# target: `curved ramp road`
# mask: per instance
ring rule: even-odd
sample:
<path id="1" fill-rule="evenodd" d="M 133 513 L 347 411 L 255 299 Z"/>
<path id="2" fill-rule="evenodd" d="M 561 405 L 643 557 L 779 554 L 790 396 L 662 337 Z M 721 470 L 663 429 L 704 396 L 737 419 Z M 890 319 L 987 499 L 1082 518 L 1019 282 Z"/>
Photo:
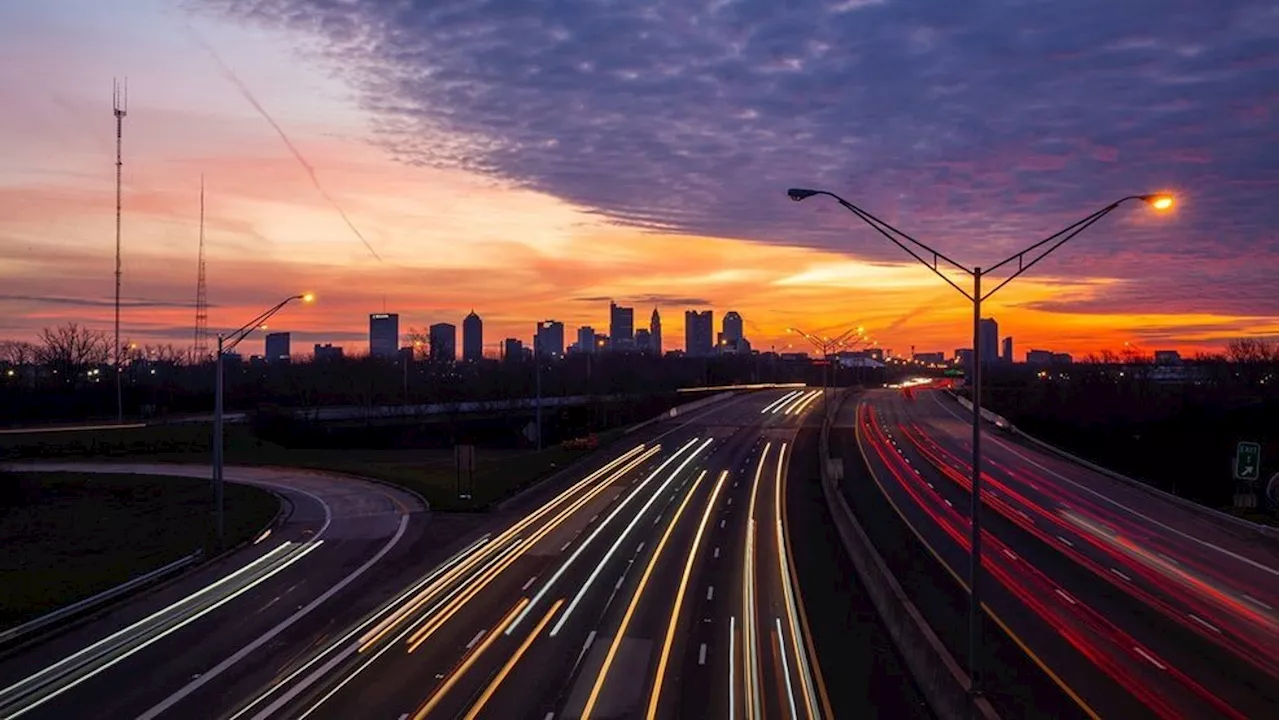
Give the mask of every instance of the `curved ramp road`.
<path id="1" fill-rule="evenodd" d="M 993 432 L 984 435 L 984 590 L 991 633 L 1007 632 L 1085 717 L 1274 717 L 1277 713 L 1277 546 L 1273 539 L 1146 493 Z M 892 391 L 874 391 L 842 412 L 846 432 L 866 460 L 876 489 L 959 584 L 967 581 L 970 434 L 968 419 L 954 401 L 938 392 L 917 392 L 912 400 Z M 937 615 L 930 622 L 956 622 Z"/>
<path id="2" fill-rule="evenodd" d="M 310 472 L 269 469 L 226 468 L 227 480 L 265 487 L 283 497 L 291 510 L 286 521 L 257 543 L 21 651 L 0 661 L 0 718 L 43 718 L 208 717 L 210 708 L 229 705 L 282 670 L 294 655 L 325 636 L 331 623 L 361 609 L 360 595 L 381 573 L 382 566 L 405 562 L 404 551 L 422 531 L 426 516 L 420 500 L 410 494 L 377 484 Z M 207 469 L 167 465 L 53 463 L 18 466 L 25 470 L 35 470 L 207 476 Z"/>

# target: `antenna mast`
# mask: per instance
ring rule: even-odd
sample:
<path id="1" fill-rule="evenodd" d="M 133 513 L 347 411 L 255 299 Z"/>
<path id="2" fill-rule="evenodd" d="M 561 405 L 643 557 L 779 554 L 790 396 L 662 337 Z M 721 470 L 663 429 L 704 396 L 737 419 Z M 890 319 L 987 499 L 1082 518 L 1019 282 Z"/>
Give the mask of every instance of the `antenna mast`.
<path id="1" fill-rule="evenodd" d="M 127 78 L 123 85 L 113 80 L 113 113 L 116 120 L 117 141 L 116 146 L 116 207 L 115 242 L 116 246 L 115 269 L 114 336 L 114 350 L 113 354 L 116 385 L 117 413 L 117 423 L 123 423 L 122 378 L 121 359 L 122 349 L 120 339 L 120 303 L 122 272 L 121 255 L 122 172 L 122 135 L 123 121 L 127 113 Z"/>
<path id="2" fill-rule="evenodd" d="M 199 235 L 198 274 L 196 300 L 195 333 L 193 351 L 193 362 L 202 363 L 208 358 L 207 333 L 207 306 L 204 225 L 204 182 L 202 174 L 200 190 L 200 218 Z"/>

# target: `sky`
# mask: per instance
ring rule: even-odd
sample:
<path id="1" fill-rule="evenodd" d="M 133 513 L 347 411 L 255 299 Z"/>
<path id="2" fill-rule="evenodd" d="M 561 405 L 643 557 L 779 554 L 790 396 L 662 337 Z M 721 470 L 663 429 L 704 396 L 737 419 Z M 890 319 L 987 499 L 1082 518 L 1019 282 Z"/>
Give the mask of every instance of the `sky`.
<path id="1" fill-rule="evenodd" d="M 637 321 L 661 309 L 667 350 L 682 347 L 684 309 L 738 310 L 756 349 L 803 350 L 787 327 L 817 330 L 860 325 L 885 348 L 945 352 L 970 346 L 972 307 L 959 293 L 828 197 L 790 203 L 785 190 L 795 186 L 830 190 L 967 267 L 989 266 L 1127 195 L 1169 191 L 1178 199 L 1171 213 L 1127 202 L 988 299 L 983 307 L 1021 354 L 1032 347 L 1081 354 L 1106 348 L 1217 350 L 1233 337 L 1278 335 L 1277 5 L 1269 1 L 817 0 L 407 0 L 359 3 L 325 0 L 51 0 L 0 4 L 0 245 L 0 338 L 31 339 L 44 327 L 71 321 L 111 330 L 115 241 L 115 126 L 112 79 L 128 80 L 122 175 L 122 338 L 189 346 L 193 337 L 202 181 L 210 330 L 237 327 L 287 295 L 314 291 L 317 303 L 287 308 L 270 325 L 294 333 L 294 351 L 322 341 L 364 352 L 369 312 L 399 312 L 402 330 L 481 314 L 490 352 L 508 335 L 527 339 L 542 318 L 607 330 L 609 299 L 636 307 Z"/>

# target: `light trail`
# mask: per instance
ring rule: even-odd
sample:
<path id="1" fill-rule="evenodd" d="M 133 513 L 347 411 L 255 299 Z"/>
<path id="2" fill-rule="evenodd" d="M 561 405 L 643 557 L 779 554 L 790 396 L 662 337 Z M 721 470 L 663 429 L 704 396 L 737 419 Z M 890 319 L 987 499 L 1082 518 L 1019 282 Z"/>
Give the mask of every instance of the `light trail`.
<path id="1" fill-rule="evenodd" d="M 817 394 L 820 391 L 814 390 L 794 398 L 792 402 L 783 408 L 780 407 L 775 413 L 780 410 L 783 414 L 791 414 L 792 410 L 809 398 Z"/>
<path id="2" fill-rule="evenodd" d="M 763 718 L 761 707 L 760 687 L 759 652 L 756 636 L 756 618 L 754 562 L 755 554 L 755 521 L 754 517 L 760 477 L 771 446 L 771 442 L 766 442 L 754 475 L 747 516 L 747 524 L 743 560 L 743 606 L 744 620 L 743 624 L 744 666 L 744 688 L 748 696 L 748 702 L 746 706 L 748 719 Z"/>
<path id="3" fill-rule="evenodd" d="M 625 636 L 630 622 L 646 588 L 653 571 L 659 560 L 674 529 L 707 473 L 704 469 L 699 475 L 677 508 L 659 541 L 645 569 L 626 609 L 618 630 L 616 631 L 607 651 L 592 687 L 581 715 L 584 719 L 590 717 L 605 683 L 607 676 L 620 645 Z"/>
<path id="4" fill-rule="evenodd" d="M 723 470 L 719 476 L 707 504 L 690 547 L 676 594 L 670 620 L 663 643 L 646 713 L 648 720 L 656 718 L 665 677 L 666 670 L 679 621 L 682 605 L 691 575 L 692 568 L 717 499 L 729 474 L 727 470 Z M 730 662 L 732 676 L 732 660 Z"/>
<path id="5" fill-rule="evenodd" d="M 695 459 L 713 442 L 713 438 L 707 438 L 704 442 L 690 453 L 655 492 L 636 514 L 589 576 L 550 632 L 550 637 L 555 637 L 564 626 L 573 611 L 585 596 L 601 572 L 644 515 L 665 492 L 668 487 L 683 471 L 687 465 Z"/>
<path id="6" fill-rule="evenodd" d="M 800 405 L 787 413 L 797 415 L 801 414 L 815 401 L 822 396 L 824 391 L 819 390 L 814 392 L 799 404 Z"/>
<path id="7" fill-rule="evenodd" d="M 475 720 L 496 691 L 551 619 L 563 604 L 565 599 L 561 598 L 554 602 L 549 610 L 534 628 L 526 639 L 516 650 L 482 693 L 464 717 L 464 720 Z"/>
<path id="8" fill-rule="evenodd" d="M 790 565 L 789 550 L 785 537 L 783 507 L 783 468 L 788 444 L 784 442 L 780 446 L 775 479 L 775 496 L 774 501 L 776 534 L 777 538 L 780 582 L 784 593 L 786 611 L 788 618 L 796 661 L 796 669 L 801 681 L 801 687 L 808 717 L 817 718 L 817 700 L 814 696 L 814 684 L 808 658 L 800 644 L 801 633 L 797 605 L 790 580 L 792 576 Z"/>
<path id="9" fill-rule="evenodd" d="M 803 391 L 795 390 L 785 394 L 781 397 L 772 402 L 760 411 L 761 414 L 766 414 L 772 412 L 779 406 L 784 404 Z"/>
<path id="10" fill-rule="evenodd" d="M 414 720 L 424 720 L 439 703 L 448 692 L 500 635 L 499 628 L 506 623 L 518 612 L 529 605 L 529 598 L 522 598 L 504 617 L 502 621 L 488 635 L 483 642 L 472 651 L 458 668 L 448 676 L 441 685 L 418 710 L 413 716 Z"/>
<path id="11" fill-rule="evenodd" d="M 786 658 L 786 651 L 780 619 L 775 616 L 775 623 L 779 655 L 781 661 L 784 680 L 788 703 L 792 720 L 797 720 L 798 717 L 796 704 L 789 669 Z"/>

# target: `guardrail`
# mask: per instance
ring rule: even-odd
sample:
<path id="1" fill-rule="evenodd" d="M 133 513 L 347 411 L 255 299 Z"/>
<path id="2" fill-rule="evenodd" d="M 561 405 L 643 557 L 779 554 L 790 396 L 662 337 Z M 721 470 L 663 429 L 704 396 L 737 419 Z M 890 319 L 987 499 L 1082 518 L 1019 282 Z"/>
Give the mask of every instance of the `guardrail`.
<path id="1" fill-rule="evenodd" d="M 81 615 L 151 583 L 156 582 L 198 562 L 203 558 L 203 550 L 198 550 L 192 554 L 97 594 L 41 616 L 15 627 L 0 631 L 0 646 L 7 645 L 37 632 L 51 625 Z"/>
<path id="2" fill-rule="evenodd" d="M 843 467 L 838 458 L 831 458 L 829 438 L 833 415 L 825 416 L 819 436 L 821 487 L 842 544 L 895 646 L 924 695 L 931 710 L 938 718 L 952 719 L 975 717 L 994 720 L 999 717 L 986 698 L 974 698 L 969 694 L 970 680 L 909 598 L 860 524 L 837 485 Z M 837 407 L 844 401 L 842 391 L 834 403 Z"/>

